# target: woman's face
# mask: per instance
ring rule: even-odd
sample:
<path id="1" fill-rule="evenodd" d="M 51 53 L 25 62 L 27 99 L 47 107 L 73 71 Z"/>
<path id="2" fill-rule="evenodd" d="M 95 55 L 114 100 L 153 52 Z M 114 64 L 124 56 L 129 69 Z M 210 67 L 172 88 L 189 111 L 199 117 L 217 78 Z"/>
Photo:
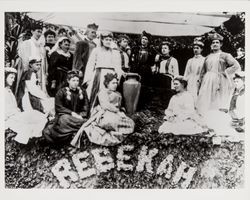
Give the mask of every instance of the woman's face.
<path id="1" fill-rule="evenodd" d="M 11 87 L 13 84 L 15 80 L 15 74 L 14 73 L 10 73 L 6 78 L 6 81 L 7 85 Z"/>
<path id="2" fill-rule="evenodd" d="M 169 54 L 170 51 L 168 45 L 163 45 L 161 50 L 163 55 Z"/>
<path id="3" fill-rule="evenodd" d="M 120 45 L 121 47 L 125 49 L 128 45 L 128 40 L 124 38 L 124 39 L 121 40 Z"/>
<path id="4" fill-rule="evenodd" d="M 211 44 L 211 50 L 220 50 L 222 45 L 220 41 L 218 40 L 213 40 Z"/>
<path id="5" fill-rule="evenodd" d="M 40 70 L 41 66 L 41 62 L 35 62 L 37 63 L 33 63 L 31 66 L 32 69 L 36 72 L 38 72 Z"/>
<path id="6" fill-rule="evenodd" d="M 32 31 L 31 31 L 34 38 L 37 40 L 41 37 L 42 33 L 42 29 L 37 29 Z"/>
<path id="7" fill-rule="evenodd" d="M 141 43 L 143 46 L 147 46 L 149 42 L 147 37 L 143 36 L 141 39 Z"/>
<path id="8" fill-rule="evenodd" d="M 193 47 L 193 51 L 195 55 L 200 55 L 202 51 L 202 48 L 200 46 L 196 45 Z"/>
<path id="9" fill-rule="evenodd" d="M 111 46 L 112 38 L 110 37 L 105 37 L 102 41 L 104 47 L 110 48 Z"/>
<path id="10" fill-rule="evenodd" d="M 118 81 L 115 77 L 113 80 L 109 82 L 108 87 L 108 89 L 112 91 L 116 91 L 118 85 Z"/>
<path id="11" fill-rule="evenodd" d="M 174 83 L 173 81 L 174 88 L 176 92 L 180 92 L 184 90 L 184 86 L 181 84 L 179 80 L 174 80 Z"/>
<path id="12" fill-rule="evenodd" d="M 69 87 L 72 89 L 76 89 L 79 85 L 79 78 L 78 77 L 74 77 L 69 80 L 68 81 Z"/>
<path id="13" fill-rule="evenodd" d="M 239 89 L 243 87 L 244 85 L 244 81 L 240 78 L 236 78 L 235 77 L 234 82 L 236 89 Z"/>
<path id="14" fill-rule="evenodd" d="M 61 45 L 60 44 L 60 48 L 65 52 L 68 52 L 70 48 L 70 42 L 66 40 L 64 41 L 63 41 Z"/>

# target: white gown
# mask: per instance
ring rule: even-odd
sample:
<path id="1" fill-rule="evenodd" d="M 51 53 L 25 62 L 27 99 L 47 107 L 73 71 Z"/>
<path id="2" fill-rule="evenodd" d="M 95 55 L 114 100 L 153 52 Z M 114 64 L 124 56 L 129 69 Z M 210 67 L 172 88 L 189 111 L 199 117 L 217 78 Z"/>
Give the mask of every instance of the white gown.
<path id="1" fill-rule="evenodd" d="M 47 121 L 46 115 L 38 111 L 34 110 L 32 110 L 21 112 L 17 106 L 16 100 L 15 97 L 12 92 L 9 88 L 5 88 L 5 129 L 11 128 L 10 129 L 17 133 L 16 137 L 14 139 L 18 142 L 23 144 L 27 144 L 30 138 L 35 137 L 41 137 L 42 135 L 42 131 Z"/>
<path id="2" fill-rule="evenodd" d="M 173 96 L 170 101 L 168 107 L 165 111 L 166 117 L 163 118 L 167 120 L 159 127 L 158 133 L 164 133 L 162 134 L 171 133 L 177 135 L 193 135 L 205 132 L 205 131 L 202 127 L 203 123 L 202 121 L 197 114 L 194 107 L 194 101 L 193 97 L 189 92 L 185 91 L 186 92 L 183 92 Z M 168 120 L 168 116 L 173 116 L 173 121 Z"/>
<path id="3" fill-rule="evenodd" d="M 205 59 L 203 56 L 199 55 L 198 56 L 194 56 L 194 57 L 188 60 L 185 71 L 184 76 L 188 82 L 187 89 L 187 90 L 193 95 L 195 102 L 197 98 L 198 88 L 198 81 L 200 77 L 201 70 L 204 64 Z"/>

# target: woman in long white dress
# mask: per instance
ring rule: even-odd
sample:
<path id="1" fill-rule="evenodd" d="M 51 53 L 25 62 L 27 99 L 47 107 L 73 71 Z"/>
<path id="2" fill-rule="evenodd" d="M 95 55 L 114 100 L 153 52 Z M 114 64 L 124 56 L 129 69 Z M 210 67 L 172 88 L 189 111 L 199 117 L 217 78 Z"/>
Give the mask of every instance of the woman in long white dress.
<path id="1" fill-rule="evenodd" d="M 186 92 L 187 82 L 182 76 L 178 76 L 180 77 L 175 77 L 173 81 L 175 91 L 178 92 L 171 99 L 169 103 L 168 107 L 165 111 L 165 115 L 163 124 L 160 126 L 158 132 L 161 133 L 165 134 L 170 133 L 177 135 L 193 135 L 202 133 L 206 131 L 205 126 L 202 120 L 198 114 L 196 112 L 195 108 L 194 99 L 192 95 L 187 91 Z"/>
<path id="2" fill-rule="evenodd" d="M 101 46 L 94 49 L 93 50 L 90 56 L 87 64 L 85 73 L 84 78 L 84 84 L 88 85 L 86 90 L 90 101 L 90 105 L 92 109 L 94 107 L 93 103 L 95 102 L 98 92 L 105 87 L 103 83 L 104 81 L 104 76 L 108 73 L 117 73 L 119 78 L 120 78 L 123 72 L 122 69 L 120 59 L 120 55 L 118 51 L 112 49 L 111 47 L 111 43 L 113 39 L 113 34 L 109 32 L 105 33 L 101 33 Z"/>
<path id="3" fill-rule="evenodd" d="M 186 65 L 184 76 L 187 81 L 188 81 L 187 90 L 188 91 L 193 95 L 195 102 L 197 98 L 198 88 L 198 80 L 199 80 L 202 67 L 203 67 L 205 58 L 201 55 L 202 50 L 204 46 L 204 45 L 201 41 L 195 40 L 193 44 L 193 47 L 194 57 L 189 59 Z"/>
<path id="4" fill-rule="evenodd" d="M 200 85 L 199 94 L 197 100 L 197 108 L 199 113 L 203 115 L 209 110 L 214 110 L 228 108 L 230 100 L 230 96 L 232 95 L 234 88 L 233 81 L 233 77 L 236 71 L 240 71 L 240 66 L 238 62 L 233 58 L 231 54 L 227 53 L 221 51 L 223 37 L 216 33 L 210 36 L 211 41 L 211 47 L 212 53 L 209 54 L 205 59 L 204 65 L 201 72 Z"/>
<path id="5" fill-rule="evenodd" d="M 47 115 L 35 110 L 31 110 L 23 112 L 22 113 L 18 107 L 17 108 L 17 103 L 14 95 L 11 89 L 12 85 L 15 80 L 17 71 L 13 68 L 5 68 L 5 129 L 10 129 L 17 133 L 16 137 L 13 139 L 16 141 L 23 144 L 27 144 L 30 138 L 35 137 L 41 137 L 42 135 L 42 131 L 44 127 L 47 122 Z"/>

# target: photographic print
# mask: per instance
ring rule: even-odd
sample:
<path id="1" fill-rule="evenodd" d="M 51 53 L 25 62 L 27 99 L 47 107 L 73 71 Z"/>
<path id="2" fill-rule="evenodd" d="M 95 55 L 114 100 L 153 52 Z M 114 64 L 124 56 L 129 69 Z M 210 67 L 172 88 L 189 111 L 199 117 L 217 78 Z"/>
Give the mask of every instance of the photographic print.
<path id="1" fill-rule="evenodd" d="M 30 12 L 5 12 L 4 64 L 5 134 L 5 189 L 14 189 L 36 188 L 43 189 L 208 189 L 243 189 L 245 180 L 244 170 L 245 160 L 245 11 L 232 12 L 226 10 L 222 12 Z"/>

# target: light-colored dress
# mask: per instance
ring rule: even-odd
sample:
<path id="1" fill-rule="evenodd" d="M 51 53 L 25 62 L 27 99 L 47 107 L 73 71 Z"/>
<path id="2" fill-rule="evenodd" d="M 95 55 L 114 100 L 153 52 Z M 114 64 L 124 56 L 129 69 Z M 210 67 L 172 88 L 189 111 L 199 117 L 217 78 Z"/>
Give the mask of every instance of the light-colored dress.
<path id="1" fill-rule="evenodd" d="M 112 146 L 121 143 L 129 134 L 133 133 L 134 129 L 134 124 L 133 120 L 126 116 L 124 112 L 120 111 L 122 98 L 120 93 L 107 90 L 108 89 L 102 89 L 98 95 L 98 100 L 99 98 L 100 105 L 95 108 L 91 117 L 95 119 L 91 124 L 84 129 L 90 141 L 97 144 L 105 146 Z"/>
<path id="2" fill-rule="evenodd" d="M 48 71 L 48 66 L 46 54 L 46 51 L 43 44 L 34 38 L 32 36 L 31 39 L 25 41 L 21 43 L 18 50 L 18 54 L 21 59 L 21 65 L 19 65 L 18 71 L 17 84 L 19 84 L 20 79 L 23 72 L 27 71 L 29 68 L 29 61 L 30 57 L 39 58 L 41 58 L 42 62 L 41 64 L 41 68 L 38 73 L 40 85 L 41 89 L 46 93 L 47 93 L 46 86 L 46 82 Z"/>
<path id="3" fill-rule="evenodd" d="M 220 108 L 229 108 L 230 96 L 232 95 L 234 88 L 233 79 L 234 73 L 240 70 L 240 66 L 238 62 L 233 58 L 231 54 L 226 53 L 222 52 L 218 52 L 216 53 L 212 53 L 206 57 L 204 65 L 201 72 L 201 85 L 198 96 L 197 101 L 197 108 L 199 113 L 203 115 L 209 110 L 216 110 Z"/>
<path id="4" fill-rule="evenodd" d="M 197 98 L 198 88 L 198 80 L 199 80 L 202 67 L 203 67 L 205 58 L 201 55 L 198 55 L 188 60 L 185 70 L 184 76 L 187 81 L 188 81 L 187 90 L 188 91 L 193 95 L 195 102 Z"/>
<path id="5" fill-rule="evenodd" d="M 39 85 L 37 85 L 38 80 L 35 73 L 33 72 L 29 80 L 25 80 L 25 86 L 24 95 L 22 99 L 22 106 L 24 111 L 32 110 L 35 109 L 32 105 L 31 98 L 30 100 L 30 95 L 31 95 L 39 99 L 43 107 L 43 112 L 45 113 L 49 113 L 49 112 L 54 110 L 54 98 L 49 98 L 41 89 Z"/>
<path id="6" fill-rule="evenodd" d="M 173 96 L 170 101 L 168 107 L 165 111 L 165 118 L 164 116 L 165 121 L 163 123 L 159 128 L 158 132 L 161 133 L 165 134 L 170 133 L 177 135 L 192 135 L 199 134 L 205 132 L 205 131 L 202 127 L 203 123 L 202 121 L 196 112 L 194 105 L 194 101 L 193 97 L 189 92 L 185 91 L 184 91 Z"/>
<path id="7" fill-rule="evenodd" d="M 212 128 L 217 136 L 235 137 L 233 138 L 240 136 L 239 132 L 236 132 L 237 128 L 242 128 L 240 129 L 244 130 L 245 118 L 245 92 L 244 87 L 243 89 L 239 91 L 235 90 L 231 99 L 229 110 L 229 112 L 227 113 L 217 110 L 211 110 L 204 114 L 204 120 L 207 125 L 211 130 Z"/>
<path id="8" fill-rule="evenodd" d="M 90 101 L 90 105 L 92 108 L 92 105 L 96 98 L 99 91 L 105 88 L 104 83 L 103 85 L 104 80 L 104 76 L 108 73 L 117 73 L 120 78 L 123 72 L 121 66 L 121 60 L 119 52 L 115 50 L 110 49 L 108 50 L 103 47 L 98 47 L 94 49 L 93 50 L 86 65 L 86 69 L 84 77 L 84 83 L 88 83 L 88 86 L 86 90 Z"/>
<path id="9" fill-rule="evenodd" d="M 11 128 L 10 129 L 12 130 L 17 133 L 17 134 L 15 138 L 16 141 L 23 144 L 27 144 L 30 138 L 35 137 L 41 137 L 42 135 L 42 131 L 47 121 L 46 115 L 38 111 L 34 110 L 32 110 L 21 112 L 19 108 L 17 107 L 17 103 L 14 95 L 10 89 L 9 88 L 5 88 L 5 129 Z"/>

